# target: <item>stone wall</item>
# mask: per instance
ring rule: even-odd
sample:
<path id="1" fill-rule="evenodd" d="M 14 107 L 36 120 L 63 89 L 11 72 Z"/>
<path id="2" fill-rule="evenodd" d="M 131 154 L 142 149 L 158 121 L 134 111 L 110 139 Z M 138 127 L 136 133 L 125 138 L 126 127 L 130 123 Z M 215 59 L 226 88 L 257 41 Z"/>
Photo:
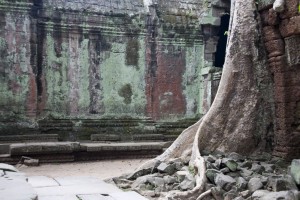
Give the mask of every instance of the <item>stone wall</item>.
<path id="1" fill-rule="evenodd" d="M 274 154 L 278 156 L 289 158 L 300 157 L 300 75 L 300 23 L 299 0 L 290 0 L 286 1 L 285 10 L 281 13 L 276 13 L 272 8 L 272 3 L 275 1 L 264 1 L 264 4 L 260 5 L 260 13 L 262 18 L 264 38 L 269 60 L 269 65 L 274 78 L 275 106 L 276 117 L 275 122 L 275 145 Z"/>
<path id="2" fill-rule="evenodd" d="M 1 135 L 14 134 L 35 134 L 64 132 L 59 135 L 61 140 L 87 139 L 92 133 L 108 134 L 117 132 L 126 130 L 131 133 L 139 132 L 150 125 L 150 132 L 159 133 L 162 126 L 176 129 L 175 133 L 194 122 L 202 114 L 206 113 L 212 102 L 218 84 L 219 76 L 214 74 L 214 56 L 218 39 L 217 32 L 220 25 L 220 16 L 229 11 L 229 5 L 221 1 L 207 1 L 203 2 L 196 0 L 174 1 L 160 0 L 151 1 L 133 0 L 50 0 L 18 0 L 14 1 L 0 0 L 0 121 Z M 173 125 L 177 121 L 177 126 Z"/>

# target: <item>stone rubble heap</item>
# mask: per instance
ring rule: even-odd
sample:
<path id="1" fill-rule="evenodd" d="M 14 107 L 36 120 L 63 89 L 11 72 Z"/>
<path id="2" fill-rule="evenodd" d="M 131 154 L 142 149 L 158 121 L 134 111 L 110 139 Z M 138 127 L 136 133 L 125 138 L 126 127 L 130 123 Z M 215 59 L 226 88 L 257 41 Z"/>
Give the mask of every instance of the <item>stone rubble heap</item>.
<path id="1" fill-rule="evenodd" d="M 207 181 L 206 190 L 211 190 L 211 195 L 205 199 L 226 200 L 266 200 L 275 199 L 296 200 L 300 199 L 300 160 L 293 160 L 292 164 L 289 168 L 287 163 L 280 159 L 268 155 L 264 155 L 248 158 L 242 156 L 236 153 L 232 153 L 227 155 L 221 153 L 214 155 L 209 154 L 204 156 L 207 168 L 206 173 Z M 193 189 L 196 184 L 194 176 L 195 172 L 193 168 L 188 166 L 188 161 L 184 161 L 180 159 L 174 159 L 167 163 L 158 163 L 154 168 L 144 169 L 129 175 L 112 179 L 114 183 L 123 189 L 136 191 L 150 199 L 163 199 L 166 194 L 171 191 L 185 191 Z"/>

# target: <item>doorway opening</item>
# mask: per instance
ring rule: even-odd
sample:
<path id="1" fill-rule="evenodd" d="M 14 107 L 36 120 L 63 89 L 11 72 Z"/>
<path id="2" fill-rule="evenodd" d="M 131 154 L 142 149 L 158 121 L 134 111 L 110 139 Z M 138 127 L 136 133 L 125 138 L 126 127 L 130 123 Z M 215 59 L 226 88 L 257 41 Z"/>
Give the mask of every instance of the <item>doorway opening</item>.
<path id="1" fill-rule="evenodd" d="M 215 62 L 214 66 L 222 68 L 225 62 L 226 50 L 228 31 L 229 26 L 230 16 L 229 14 L 226 14 L 221 17 L 221 24 L 219 28 L 218 36 L 219 38 L 217 46 L 217 50 L 215 54 Z"/>

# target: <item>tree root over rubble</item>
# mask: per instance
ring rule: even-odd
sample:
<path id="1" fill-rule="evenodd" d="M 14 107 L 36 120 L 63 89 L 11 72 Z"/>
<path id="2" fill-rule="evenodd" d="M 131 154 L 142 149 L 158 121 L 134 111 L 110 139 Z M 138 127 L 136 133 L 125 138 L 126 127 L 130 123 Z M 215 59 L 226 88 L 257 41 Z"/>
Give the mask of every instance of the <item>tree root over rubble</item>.
<path id="1" fill-rule="evenodd" d="M 196 186 L 193 190 L 181 192 L 177 191 L 169 192 L 166 196 L 160 199 L 177 200 L 201 200 L 212 192 L 209 190 L 205 192 L 205 185 L 207 181 L 205 173 L 206 169 L 205 161 L 199 152 L 204 150 L 209 151 L 235 152 L 246 155 L 260 151 L 266 151 L 266 147 L 269 145 L 265 139 L 268 132 L 268 128 L 273 122 L 273 110 L 271 106 L 273 97 L 271 76 L 267 68 L 267 58 L 263 44 L 260 27 L 261 23 L 255 0 L 248 1 L 242 0 L 233 0 L 231 3 L 231 16 L 226 56 L 223 72 L 216 98 L 207 114 L 195 124 L 183 131 L 176 141 L 161 155 L 147 162 L 137 169 L 137 171 L 153 167 L 159 162 L 167 162 L 174 158 L 189 159 L 189 165 L 195 169 Z"/>

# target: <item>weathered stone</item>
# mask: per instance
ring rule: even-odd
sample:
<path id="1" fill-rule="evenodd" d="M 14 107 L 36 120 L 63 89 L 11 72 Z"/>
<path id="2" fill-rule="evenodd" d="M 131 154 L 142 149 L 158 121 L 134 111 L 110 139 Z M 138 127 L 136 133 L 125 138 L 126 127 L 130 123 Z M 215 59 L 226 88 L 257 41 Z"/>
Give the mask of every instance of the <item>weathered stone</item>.
<path id="1" fill-rule="evenodd" d="M 19 172 L 16 168 L 11 165 L 6 164 L 2 163 L 0 163 L 0 170 L 7 171 L 15 172 Z"/>
<path id="2" fill-rule="evenodd" d="M 224 174 L 226 174 L 230 172 L 230 169 L 227 167 L 223 168 L 219 171 L 222 172 Z"/>
<path id="3" fill-rule="evenodd" d="M 217 174 L 222 173 L 220 171 L 212 169 L 207 169 L 205 175 L 206 173 L 206 176 L 211 183 L 215 184 L 215 179 Z"/>
<path id="4" fill-rule="evenodd" d="M 162 163 L 157 167 L 158 171 L 159 171 L 163 173 L 166 173 L 170 175 L 174 174 L 176 170 L 176 164 L 172 164 Z"/>
<path id="5" fill-rule="evenodd" d="M 253 173 L 253 171 L 245 169 L 246 168 L 241 168 L 241 176 L 247 180 L 248 180 L 248 179 Z"/>
<path id="6" fill-rule="evenodd" d="M 260 163 L 262 164 L 260 165 L 264 167 L 264 171 L 267 173 L 273 173 L 275 169 L 275 165 L 273 164 Z"/>
<path id="7" fill-rule="evenodd" d="M 148 169 L 143 169 L 135 171 L 134 173 L 129 175 L 127 178 L 130 180 L 134 180 L 140 177 L 151 173 L 153 169 L 151 168 L 146 168 Z"/>
<path id="8" fill-rule="evenodd" d="M 147 183 L 148 182 L 154 186 L 155 187 L 163 187 L 165 183 L 164 178 L 156 177 L 148 177 L 147 179 Z"/>
<path id="9" fill-rule="evenodd" d="M 211 187 L 212 196 L 217 200 L 224 200 L 224 197 L 223 196 L 225 192 L 221 187 L 213 187 L 212 189 Z"/>
<path id="10" fill-rule="evenodd" d="M 39 160 L 37 159 L 25 159 L 24 162 L 25 165 L 30 166 L 39 166 Z"/>
<path id="11" fill-rule="evenodd" d="M 296 160 L 293 160 L 291 166 L 291 175 L 295 181 L 297 185 L 300 185 L 300 159 Z"/>
<path id="12" fill-rule="evenodd" d="M 265 168 L 262 166 L 256 163 L 253 163 L 251 170 L 251 171 L 255 172 L 259 174 L 262 174 L 264 172 Z"/>
<path id="13" fill-rule="evenodd" d="M 263 185 L 260 179 L 261 178 L 251 178 L 248 183 L 248 188 L 250 192 L 253 192 L 262 188 L 263 188 Z"/>
<path id="14" fill-rule="evenodd" d="M 232 200 L 246 200 L 242 197 L 237 197 Z"/>
<path id="15" fill-rule="evenodd" d="M 282 39 L 278 39 L 276 40 L 272 40 L 268 42 L 265 43 L 267 52 L 268 52 L 268 56 L 269 58 L 283 55 L 285 52 L 284 43 Z"/>
<path id="16" fill-rule="evenodd" d="M 164 176 L 163 178 L 165 183 L 168 184 L 173 184 L 177 181 L 175 177 L 171 176 Z"/>
<path id="17" fill-rule="evenodd" d="M 210 156 L 205 157 L 205 160 L 208 162 L 213 163 L 218 159 L 212 155 L 208 155 Z"/>
<path id="18" fill-rule="evenodd" d="M 237 196 L 238 198 L 238 194 L 237 191 L 233 190 L 230 190 L 230 191 L 224 194 L 224 200 L 231 200 L 236 198 Z"/>
<path id="19" fill-rule="evenodd" d="M 189 173 L 181 183 L 180 182 L 179 188 L 184 191 L 188 190 L 192 190 L 195 186 L 196 185 L 196 181 L 194 177 L 195 176 L 193 176 L 190 174 Z"/>
<path id="20" fill-rule="evenodd" d="M 281 36 L 279 30 L 277 29 L 273 26 L 266 26 L 263 28 L 264 40 L 266 42 L 268 42 L 269 41 L 281 39 Z"/>
<path id="21" fill-rule="evenodd" d="M 252 166 L 252 162 L 248 161 L 246 161 L 242 163 L 239 165 L 241 168 L 246 168 L 250 169 Z"/>
<path id="22" fill-rule="evenodd" d="M 28 183 L 34 187 L 34 188 L 41 187 L 46 187 L 59 186 L 58 182 L 56 181 L 52 178 L 51 178 L 44 176 L 31 176 L 29 177 L 28 178 Z"/>
<path id="23" fill-rule="evenodd" d="M 245 190 L 241 192 L 240 193 L 240 194 L 243 198 L 247 198 L 251 196 L 251 192 L 249 190 Z"/>
<path id="24" fill-rule="evenodd" d="M 300 20 L 300 16 L 296 16 L 289 19 L 286 19 L 281 22 L 280 25 L 279 29 L 281 34 L 284 38 L 294 35 L 296 35 L 300 33 L 300 26 L 299 24 Z"/>
<path id="25" fill-rule="evenodd" d="M 245 157 L 235 152 L 233 152 L 229 154 L 228 157 L 229 158 L 233 160 L 241 162 L 245 160 Z"/>
<path id="26" fill-rule="evenodd" d="M 295 53 L 300 51 L 300 48 L 298 44 L 300 43 L 300 37 L 298 34 L 297 36 L 289 37 L 290 38 L 285 38 L 285 45 L 287 62 L 289 66 L 293 66 L 298 65 L 300 64 L 300 55 L 297 53 Z M 299 23 L 298 21 L 299 29 L 299 35 L 300 33 L 300 15 L 299 18 Z"/>
<path id="27" fill-rule="evenodd" d="M 230 171 L 234 172 L 237 171 L 238 163 L 237 165 L 237 161 L 236 163 L 235 161 L 231 159 L 224 158 L 222 159 L 222 163 L 224 163 L 226 167 L 228 167 Z"/>
<path id="28" fill-rule="evenodd" d="M 238 188 L 242 189 L 246 189 L 247 187 L 247 182 L 244 178 L 240 177 L 237 179 L 237 183 L 236 184 Z"/>
<path id="29" fill-rule="evenodd" d="M 182 182 L 189 173 L 190 172 L 184 171 L 178 171 L 175 173 L 175 177 L 176 176 L 178 181 L 181 182 Z"/>
<path id="30" fill-rule="evenodd" d="M 257 191 L 252 195 L 252 199 L 255 200 L 266 200 L 277 199 L 292 200 L 296 200 L 294 193 L 290 191 L 275 192 L 271 192 L 265 191 L 261 190 L 263 191 Z"/>
<path id="31" fill-rule="evenodd" d="M 226 191 L 232 190 L 230 189 L 235 185 L 236 181 L 232 178 L 229 176 L 227 176 L 223 174 L 217 174 L 216 179 L 215 177 L 215 182 L 218 187 L 220 187 Z"/>

